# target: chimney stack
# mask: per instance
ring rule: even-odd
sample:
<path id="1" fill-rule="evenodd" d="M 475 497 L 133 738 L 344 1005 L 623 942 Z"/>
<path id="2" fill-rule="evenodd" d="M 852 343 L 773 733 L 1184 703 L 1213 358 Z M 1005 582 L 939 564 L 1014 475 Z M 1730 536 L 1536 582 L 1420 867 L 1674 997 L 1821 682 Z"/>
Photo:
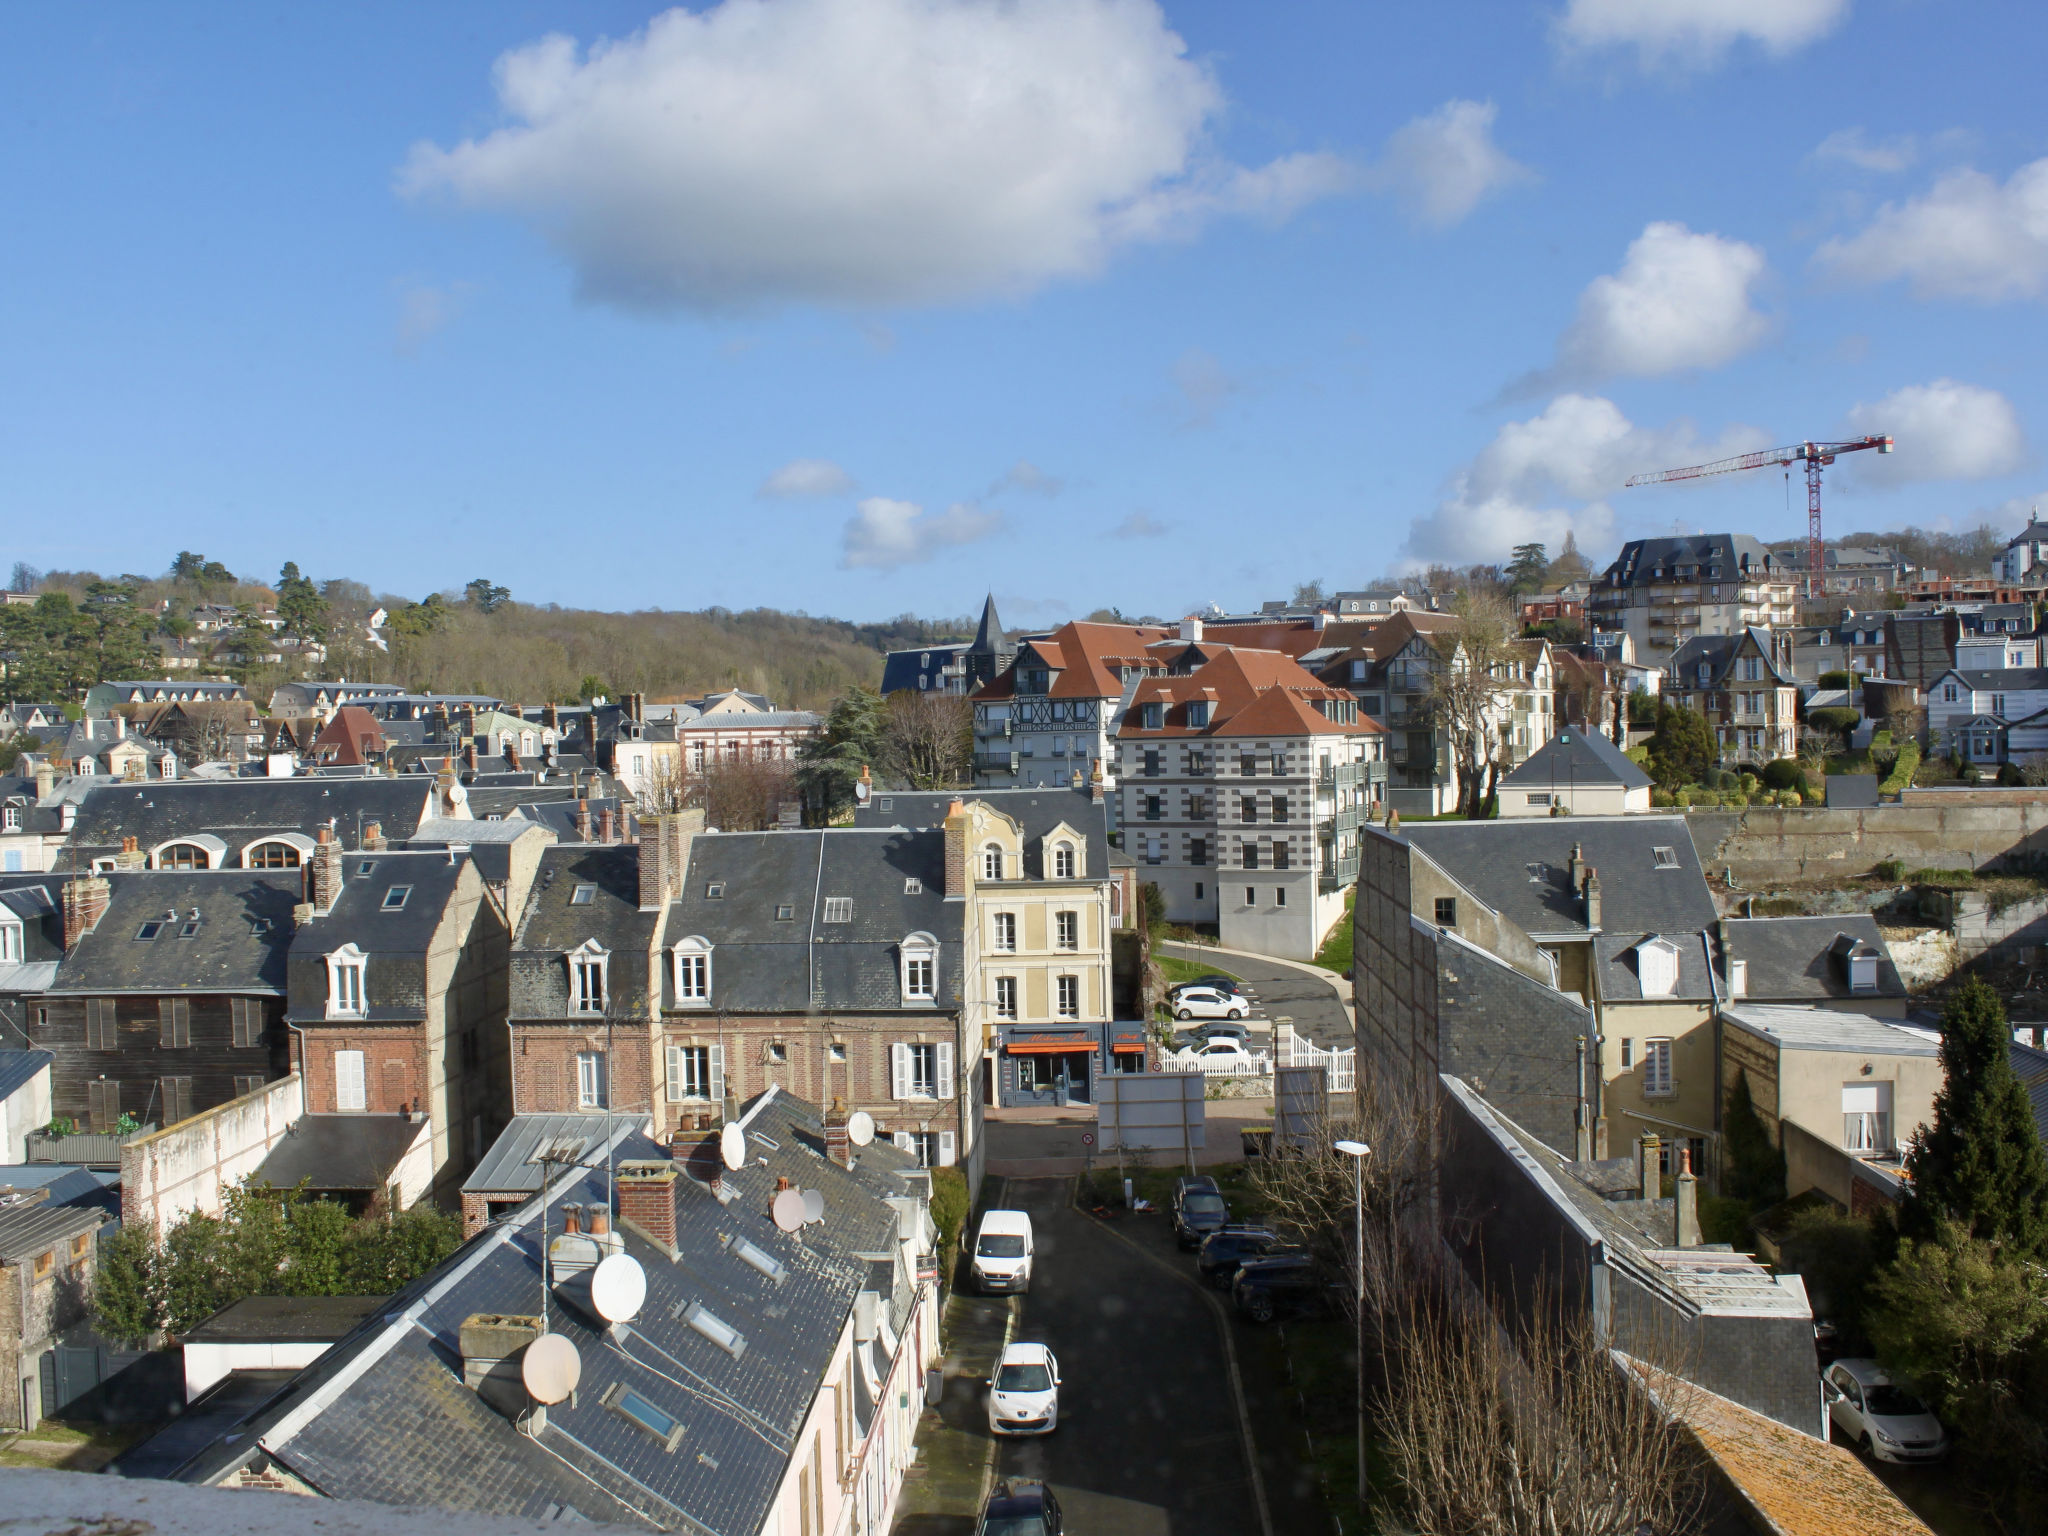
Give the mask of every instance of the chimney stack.
<path id="1" fill-rule="evenodd" d="M 835 1097 L 823 1118 L 825 1151 L 828 1158 L 843 1167 L 850 1166 L 851 1144 L 847 1127 L 849 1116 L 843 1099 Z"/>
<path id="2" fill-rule="evenodd" d="M 1182 641 L 1199 644 L 1204 639 L 1204 627 L 1202 619 L 1196 616 L 1191 615 L 1183 618 L 1179 627 L 1179 636 Z"/>
<path id="3" fill-rule="evenodd" d="M 516 771 L 521 769 L 521 763 L 516 745 L 509 735 L 504 740 L 504 756 L 509 769 Z"/>
<path id="4" fill-rule="evenodd" d="M 543 726 L 549 731 L 559 733 L 560 720 L 558 705 L 551 700 L 543 706 L 542 715 Z"/>
<path id="5" fill-rule="evenodd" d="M 574 823 L 578 841 L 588 844 L 591 840 L 591 819 L 589 801 L 579 796 L 575 802 Z"/>
<path id="6" fill-rule="evenodd" d="M 1568 867 L 1571 890 L 1576 894 L 1582 890 L 1586 865 L 1583 854 L 1582 844 L 1575 842 L 1572 847 Z"/>
<path id="7" fill-rule="evenodd" d="M 516 1422 L 531 1413 L 542 1414 L 546 1411 L 535 1404 L 525 1388 L 520 1359 L 527 1347 L 544 1334 L 540 1317 L 473 1313 L 461 1323 L 458 1336 L 464 1384 L 493 1408 Z"/>
<path id="8" fill-rule="evenodd" d="M 69 882 L 64 888 L 63 912 L 64 916 L 64 944 L 68 952 L 86 934 L 94 930 L 106 911 L 110 900 L 111 887 L 107 880 L 96 875 Z"/>
<path id="9" fill-rule="evenodd" d="M 1586 924 L 1589 929 L 1599 929 L 1602 925 L 1602 903 L 1600 885 L 1596 869 L 1589 866 L 1586 871 L 1584 893 Z"/>
<path id="10" fill-rule="evenodd" d="M 626 1160 L 618 1165 L 615 1186 L 620 1221 L 632 1227 L 670 1254 L 675 1253 L 677 1228 L 675 1195 L 678 1173 L 672 1160 Z"/>
<path id="11" fill-rule="evenodd" d="M 363 848 L 372 851 L 383 851 L 387 845 L 379 820 L 365 823 L 363 834 Z"/>
<path id="12" fill-rule="evenodd" d="M 673 878 L 669 872 L 670 843 L 666 834 L 669 817 L 665 815 L 642 816 L 638 866 L 639 886 L 639 909 L 644 912 L 658 910 L 666 904 L 673 889 Z"/>
<path id="13" fill-rule="evenodd" d="M 144 855 L 140 852 L 138 839 L 134 836 L 123 836 L 121 852 L 115 858 L 115 869 L 124 872 L 144 869 L 146 861 Z"/>
<path id="14" fill-rule="evenodd" d="M 324 826 L 318 829 L 316 846 L 309 873 L 311 903 L 322 913 L 331 911 L 342 890 L 343 878 L 342 851 L 332 828 Z"/>
<path id="15" fill-rule="evenodd" d="M 1661 1139 L 1652 1131 L 1644 1135 L 1639 1142 L 1639 1175 L 1640 1199 L 1649 1200 L 1661 1199 Z"/>
<path id="16" fill-rule="evenodd" d="M 609 806 L 602 809 L 599 814 L 599 842 L 609 845 L 617 840 L 616 810 Z"/>
<path id="17" fill-rule="evenodd" d="M 1100 804 L 1105 796 L 1105 782 L 1102 761 L 1098 759 L 1093 762 L 1089 785 L 1090 798 L 1093 803 Z"/>
<path id="18" fill-rule="evenodd" d="M 956 798 L 950 802 L 944 823 L 944 896 L 948 899 L 963 899 L 967 894 L 970 866 L 968 843 L 971 828 L 963 800 Z"/>
<path id="19" fill-rule="evenodd" d="M 1698 1209 L 1697 1180 L 1691 1168 L 1689 1149 L 1681 1148 L 1681 1160 L 1676 1182 L 1675 1221 L 1675 1246 L 1681 1248 L 1699 1246 L 1701 1239 Z"/>
<path id="20" fill-rule="evenodd" d="M 35 778 L 37 799 L 39 804 L 49 798 L 54 791 L 56 774 L 52 764 L 45 760 L 37 763 L 35 770 Z"/>
<path id="21" fill-rule="evenodd" d="M 478 771 L 478 750 L 473 738 L 464 744 L 463 753 L 465 771 L 472 775 Z"/>

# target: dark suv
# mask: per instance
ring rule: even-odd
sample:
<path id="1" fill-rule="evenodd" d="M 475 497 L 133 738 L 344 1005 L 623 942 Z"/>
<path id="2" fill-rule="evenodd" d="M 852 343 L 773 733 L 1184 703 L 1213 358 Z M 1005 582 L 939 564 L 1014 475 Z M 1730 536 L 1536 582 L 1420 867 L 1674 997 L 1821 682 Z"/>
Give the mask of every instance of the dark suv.
<path id="1" fill-rule="evenodd" d="M 1251 1259 L 1240 1266 L 1231 1287 L 1233 1303 L 1237 1311 L 1257 1323 L 1269 1323 L 1278 1317 L 1317 1310 L 1325 1303 L 1330 1289 L 1307 1254 L 1298 1253 Z"/>
<path id="2" fill-rule="evenodd" d="M 977 1536 L 1060 1536 L 1062 1528 L 1060 1507 L 1049 1486 L 1038 1480 L 1014 1478 L 996 1484 L 989 1496 L 977 1528 Z"/>
<path id="3" fill-rule="evenodd" d="M 1224 1289 L 1229 1288 L 1240 1265 L 1249 1260 L 1292 1249 L 1267 1227 L 1229 1225 L 1205 1237 L 1198 1248 L 1198 1270 L 1203 1282 Z"/>
<path id="4" fill-rule="evenodd" d="M 1178 1179 L 1173 1198 L 1174 1232 L 1182 1249 L 1194 1249 L 1210 1234 L 1218 1231 L 1229 1223 L 1229 1210 L 1213 1179 L 1205 1176 Z"/>

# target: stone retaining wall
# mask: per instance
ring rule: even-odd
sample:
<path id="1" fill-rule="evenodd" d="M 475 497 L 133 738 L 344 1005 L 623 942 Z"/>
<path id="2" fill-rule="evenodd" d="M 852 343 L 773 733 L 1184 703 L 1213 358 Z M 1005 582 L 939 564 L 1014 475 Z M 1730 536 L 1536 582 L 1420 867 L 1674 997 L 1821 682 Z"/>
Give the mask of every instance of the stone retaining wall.
<path id="1" fill-rule="evenodd" d="M 1728 871 L 1739 888 L 1756 889 L 1787 881 L 1840 879 L 1868 873 L 1876 863 L 1896 859 L 1907 868 L 2048 870 L 2048 798 L 2039 791 L 2003 791 L 2002 795 L 2030 797 L 2013 803 L 1983 804 L 1982 792 L 1971 792 L 1970 804 L 1948 799 L 1855 809 L 1775 808 L 1689 813 L 1686 820 L 1703 868 L 1712 876 Z"/>

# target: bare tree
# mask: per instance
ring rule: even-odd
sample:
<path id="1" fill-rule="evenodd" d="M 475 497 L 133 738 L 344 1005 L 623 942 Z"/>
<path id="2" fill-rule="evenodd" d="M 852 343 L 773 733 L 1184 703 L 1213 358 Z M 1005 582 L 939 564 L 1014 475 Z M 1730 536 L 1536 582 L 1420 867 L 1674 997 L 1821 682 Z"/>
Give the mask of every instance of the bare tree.
<path id="1" fill-rule="evenodd" d="M 1458 622 L 1432 636 L 1437 653 L 1424 706 L 1450 746 L 1459 777 L 1461 807 L 1469 817 L 1482 815 L 1490 788 L 1488 769 L 1495 778 L 1508 750 L 1507 703 L 1516 690 L 1513 674 L 1512 631 L 1507 603 L 1495 593 L 1473 589 L 1460 596 L 1453 609 Z"/>
<path id="2" fill-rule="evenodd" d="M 782 807 L 798 800 L 793 764 L 784 760 L 745 757 L 717 759 L 690 773 L 686 802 L 704 808 L 707 826 L 724 831 L 758 831 L 777 826 Z"/>
<path id="3" fill-rule="evenodd" d="M 691 776 L 683 766 L 681 752 L 655 754 L 648 769 L 634 786 L 634 794 L 640 813 L 647 815 L 675 813 L 700 802 L 693 798 L 694 785 Z"/>
<path id="4" fill-rule="evenodd" d="M 894 692 L 887 697 L 881 745 L 886 765 L 904 778 L 913 790 L 931 790 L 966 784 L 971 774 L 973 706 L 964 695 L 904 690 Z"/>

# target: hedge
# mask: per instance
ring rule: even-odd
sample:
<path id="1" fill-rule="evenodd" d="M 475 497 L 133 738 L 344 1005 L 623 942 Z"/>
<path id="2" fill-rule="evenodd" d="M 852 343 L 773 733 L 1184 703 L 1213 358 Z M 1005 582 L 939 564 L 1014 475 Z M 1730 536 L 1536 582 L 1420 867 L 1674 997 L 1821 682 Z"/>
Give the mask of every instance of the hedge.
<path id="1" fill-rule="evenodd" d="M 1921 759 L 1921 752 L 1918 743 L 1908 742 L 1901 747 L 1897 758 L 1890 772 L 1880 785 L 1879 790 L 1881 794 L 1895 794 L 1912 784 L 1914 776 Z"/>

